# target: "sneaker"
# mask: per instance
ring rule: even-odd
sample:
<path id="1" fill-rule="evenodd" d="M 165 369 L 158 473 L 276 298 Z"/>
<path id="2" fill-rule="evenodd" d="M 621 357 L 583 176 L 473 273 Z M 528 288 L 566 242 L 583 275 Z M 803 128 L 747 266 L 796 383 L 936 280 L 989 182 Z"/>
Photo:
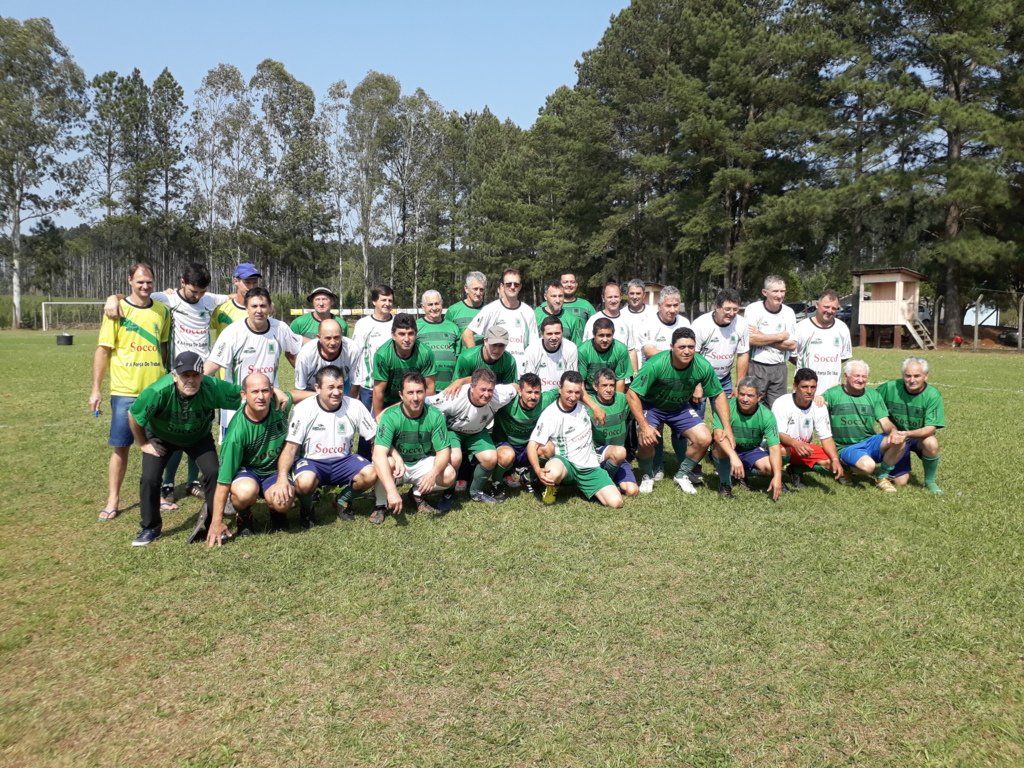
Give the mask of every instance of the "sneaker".
<path id="1" fill-rule="evenodd" d="M 442 493 L 441 499 L 440 498 L 436 507 L 436 511 L 441 514 L 446 514 L 451 511 L 454 499 L 454 494 L 451 490 L 447 490 Z"/>
<path id="2" fill-rule="evenodd" d="M 639 485 L 639 493 L 646 494 L 653 492 L 654 488 L 654 479 L 644 474 Z"/>
<path id="3" fill-rule="evenodd" d="M 731 486 L 727 485 L 720 485 L 718 492 L 719 497 L 723 499 L 733 499 L 734 497 L 732 491 Z"/>
<path id="4" fill-rule="evenodd" d="M 375 525 L 379 525 L 383 523 L 387 512 L 387 507 L 383 506 L 375 506 L 369 518 L 369 522 Z"/>
<path id="5" fill-rule="evenodd" d="M 519 490 L 522 486 L 522 482 L 514 473 L 510 473 L 503 478 L 505 487 L 511 490 Z"/>
<path id="6" fill-rule="evenodd" d="M 136 547 L 146 546 L 161 537 L 162 527 L 158 526 L 153 528 L 142 528 L 136 538 L 132 541 L 131 546 Z"/>
<path id="7" fill-rule="evenodd" d="M 468 486 L 467 481 L 463 480 L 459 480 L 456 484 L 455 491 L 461 493 L 466 491 Z"/>
<path id="8" fill-rule="evenodd" d="M 875 481 L 876 487 L 887 493 L 896 493 L 897 489 L 889 478 L 877 478 Z"/>
<path id="9" fill-rule="evenodd" d="M 313 528 L 317 525 L 315 517 L 315 508 L 312 508 L 307 511 L 300 510 L 300 526 L 303 528 L 308 530 Z"/>
<path id="10" fill-rule="evenodd" d="M 490 495 L 499 503 L 505 502 L 508 498 L 504 490 L 499 486 L 495 484 L 491 491 Z"/>
<path id="11" fill-rule="evenodd" d="M 202 484 L 197 480 L 188 485 L 188 492 L 193 496 L 201 500 L 205 500 L 205 493 Z"/>
<path id="12" fill-rule="evenodd" d="M 790 472 L 788 475 L 789 483 L 793 491 L 798 491 L 803 488 L 807 487 L 801 475 Z"/>
<path id="13" fill-rule="evenodd" d="M 544 504 L 550 505 L 555 503 L 557 495 L 557 487 L 553 485 L 549 486 L 545 486 L 545 489 L 541 499 Z"/>
<path id="14" fill-rule="evenodd" d="M 691 495 L 695 495 L 697 492 L 693 485 L 689 476 L 687 474 L 682 476 L 675 476 L 674 479 L 675 484 L 685 493 Z"/>
<path id="15" fill-rule="evenodd" d="M 704 485 L 704 476 L 702 471 L 697 471 L 700 469 L 699 464 L 697 469 L 687 475 L 691 483 L 694 487 L 698 487 Z"/>
<path id="16" fill-rule="evenodd" d="M 271 528 L 271 532 L 287 532 L 289 529 L 289 525 L 287 515 L 283 513 L 276 513 L 272 512 L 270 515 Z"/>
<path id="17" fill-rule="evenodd" d="M 335 497 L 335 507 L 338 519 L 342 521 L 349 522 L 354 521 L 355 517 L 351 510 L 351 502 L 345 503 L 341 503 L 339 500 L 341 494 L 345 489 L 341 488 Z"/>
<path id="18" fill-rule="evenodd" d="M 478 503 L 489 504 L 494 504 L 499 503 L 497 499 L 494 496 L 481 492 L 470 495 L 470 500 Z"/>
<path id="19" fill-rule="evenodd" d="M 665 474 L 663 469 L 658 469 L 655 473 L 653 480 L 657 482 L 665 479 Z"/>

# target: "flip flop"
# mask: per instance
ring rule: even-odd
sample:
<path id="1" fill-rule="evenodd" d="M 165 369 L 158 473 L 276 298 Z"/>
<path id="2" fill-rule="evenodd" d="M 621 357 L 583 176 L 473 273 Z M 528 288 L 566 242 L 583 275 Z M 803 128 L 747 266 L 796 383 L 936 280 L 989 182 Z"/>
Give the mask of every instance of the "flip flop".
<path id="1" fill-rule="evenodd" d="M 161 512 L 168 511 L 177 511 L 181 508 L 176 503 L 172 502 L 165 501 L 161 501 L 159 507 Z"/>
<path id="2" fill-rule="evenodd" d="M 111 510 L 103 509 L 99 514 L 98 519 L 101 521 L 106 521 L 114 519 L 118 514 L 118 509 Z"/>

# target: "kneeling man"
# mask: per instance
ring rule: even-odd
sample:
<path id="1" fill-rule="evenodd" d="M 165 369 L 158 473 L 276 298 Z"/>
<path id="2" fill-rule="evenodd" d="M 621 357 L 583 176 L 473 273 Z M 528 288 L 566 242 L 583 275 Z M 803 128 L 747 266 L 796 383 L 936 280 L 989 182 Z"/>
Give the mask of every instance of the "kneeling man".
<path id="1" fill-rule="evenodd" d="M 723 428 L 720 416 L 716 412 L 713 417 L 714 443 L 712 456 L 719 476 L 719 495 L 723 498 L 732 498 L 732 478 L 744 483 L 746 477 L 755 475 L 772 476 L 767 492 L 776 502 L 783 489 L 781 449 L 776 421 L 771 411 L 759 402 L 760 394 L 758 382 L 754 377 L 748 376 L 739 380 L 736 386 L 736 397 L 729 400 L 730 419 L 735 446 Z M 767 452 L 762 447 L 762 442 L 768 446 Z"/>

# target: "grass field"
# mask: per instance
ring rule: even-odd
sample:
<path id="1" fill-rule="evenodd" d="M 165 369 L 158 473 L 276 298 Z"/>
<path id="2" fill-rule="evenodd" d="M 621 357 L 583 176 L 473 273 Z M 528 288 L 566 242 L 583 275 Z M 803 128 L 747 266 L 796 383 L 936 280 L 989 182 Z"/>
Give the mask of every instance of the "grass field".
<path id="1" fill-rule="evenodd" d="M 94 419 L 86 406 L 96 332 L 76 334 L 75 347 L 57 348 L 51 334 L 0 332 L 0 465 L 5 483 L 0 518 L 0 764 L 7 766 L 701 766 L 1018 766 L 1024 764 L 1024 591 L 1021 453 L 1024 357 L 1005 354 L 935 353 L 931 381 L 943 392 L 949 427 L 942 432 L 941 499 L 916 484 L 891 497 L 865 485 L 849 490 L 811 478 L 808 489 L 771 504 L 763 494 L 741 494 L 727 504 L 706 489 L 691 501 L 666 481 L 652 495 L 613 512 L 568 496 L 549 509 L 532 500 L 513 500 L 495 510 L 464 506 L 444 518 L 410 517 L 403 524 L 339 523 L 323 508 L 322 526 L 310 532 L 256 537 L 214 551 L 184 543 L 198 512 L 195 499 L 165 518 L 165 538 L 144 549 L 128 547 L 139 526 L 137 508 L 106 524 L 95 521 L 105 497 L 107 419 Z M 899 352 L 866 350 L 874 384 L 898 374 Z M 122 502 L 137 500 L 138 453 L 134 450 Z"/>

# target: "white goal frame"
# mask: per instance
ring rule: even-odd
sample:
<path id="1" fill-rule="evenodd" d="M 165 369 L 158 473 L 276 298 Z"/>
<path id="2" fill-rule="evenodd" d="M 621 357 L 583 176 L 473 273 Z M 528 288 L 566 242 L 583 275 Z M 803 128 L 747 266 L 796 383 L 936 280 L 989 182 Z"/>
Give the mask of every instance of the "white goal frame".
<path id="1" fill-rule="evenodd" d="M 44 332 L 52 328 L 48 323 L 47 307 L 55 305 L 95 305 L 104 306 L 106 302 L 100 301 L 88 301 L 82 302 L 60 301 L 48 301 L 41 303 L 42 325 L 42 329 Z"/>

